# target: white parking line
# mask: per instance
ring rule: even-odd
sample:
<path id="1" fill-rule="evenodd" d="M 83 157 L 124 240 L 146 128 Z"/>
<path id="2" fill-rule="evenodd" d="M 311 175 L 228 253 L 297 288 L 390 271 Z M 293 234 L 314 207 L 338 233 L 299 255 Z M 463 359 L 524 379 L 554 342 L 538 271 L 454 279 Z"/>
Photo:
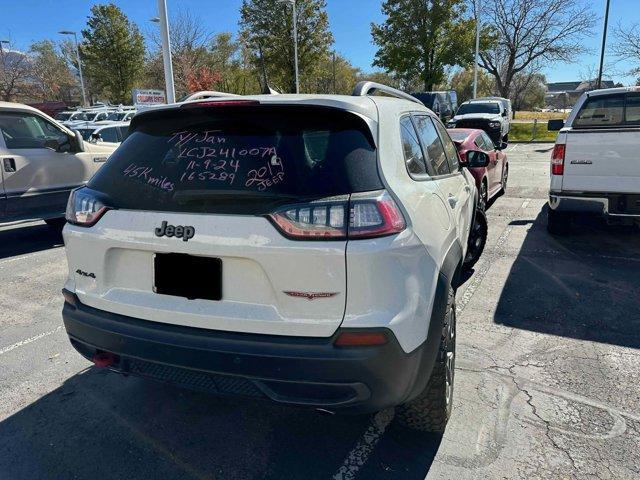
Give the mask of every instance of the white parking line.
<path id="1" fill-rule="evenodd" d="M 374 415 L 370 425 L 347 456 L 343 463 L 331 479 L 335 480 L 353 480 L 362 466 L 366 463 L 373 450 L 393 418 L 395 413 L 395 409 L 391 408 L 379 412 Z"/>
<path id="2" fill-rule="evenodd" d="M 57 332 L 62 329 L 61 325 L 54 329 L 46 332 L 44 332 L 34 336 L 0 349 L 0 355 L 4 354 L 17 348 L 31 343 L 40 339 L 51 335 Z"/>

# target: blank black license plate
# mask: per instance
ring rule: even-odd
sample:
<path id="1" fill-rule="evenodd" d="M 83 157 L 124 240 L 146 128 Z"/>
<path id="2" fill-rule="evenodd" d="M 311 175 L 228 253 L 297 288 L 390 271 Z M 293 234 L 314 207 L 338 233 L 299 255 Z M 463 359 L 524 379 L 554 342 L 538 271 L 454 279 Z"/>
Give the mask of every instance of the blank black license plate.
<path id="1" fill-rule="evenodd" d="M 156 293 L 183 297 L 194 299 L 221 300 L 222 296 L 222 262 L 220 258 L 201 257 L 184 254 L 156 254 L 154 258 L 154 289 Z"/>

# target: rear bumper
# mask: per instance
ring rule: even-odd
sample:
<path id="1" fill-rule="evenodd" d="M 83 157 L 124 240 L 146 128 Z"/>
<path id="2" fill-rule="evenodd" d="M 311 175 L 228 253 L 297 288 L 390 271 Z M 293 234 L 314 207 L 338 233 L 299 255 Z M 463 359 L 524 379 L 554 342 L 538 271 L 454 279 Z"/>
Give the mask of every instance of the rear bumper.
<path id="1" fill-rule="evenodd" d="M 63 313 L 64 323 L 72 345 L 89 360 L 98 352 L 110 352 L 117 355 L 117 361 L 109 368 L 121 373 L 151 378 L 179 386 L 222 395 L 233 395 L 267 399 L 277 402 L 351 413 L 372 412 L 408 401 L 420 392 L 429 376 L 437 353 L 437 342 L 427 342 L 409 354 L 404 352 L 391 331 L 385 330 L 389 339 L 385 345 L 364 347 L 336 347 L 332 344 L 340 330 L 331 338 L 293 337 L 224 332 L 165 324 L 136 319 L 99 310 L 81 304 L 73 294 L 65 291 L 65 298 L 74 298 L 73 303 L 65 302 Z"/>
<path id="2" fill-rule="evenodd" d="M 640 218 L 640 194 L 589 192 L 557 192 L 551 191 L 549 194 L 549 207 L 553 210 L 561 212 L 573 212 L 597 214 L 606 216 L 617 217 Z"/>

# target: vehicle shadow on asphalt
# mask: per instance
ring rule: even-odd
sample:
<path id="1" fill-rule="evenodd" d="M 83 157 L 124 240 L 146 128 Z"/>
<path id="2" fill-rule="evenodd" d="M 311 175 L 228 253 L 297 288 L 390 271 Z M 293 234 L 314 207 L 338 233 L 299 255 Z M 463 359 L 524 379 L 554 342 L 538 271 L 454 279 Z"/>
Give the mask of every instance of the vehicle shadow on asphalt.
<path id="1" fill-rule="evenodd" d="M 510 327 L 554 335 L 635 348 L 640 348 L 640 232 L 636 226 L 612 226 L 597 218 L 581 217 L 575 219 L 569 233 L 563 236 L 551 236 L 546 229 L 546 205 L 531 226 L 509 274 L 498 303 L 494 321 Z"/>
<path id="2" fill-rule="evenodd" d="M 48 226 L 43 222 L 35 224 L 31 223 L 24 225 L 19 224 L 15 225 L 2 227 L 0 230 L 0 259 L 23 255 L 62 246 L 63 242 L 61 231 Z"/>
<path id="3" fill-rule="evenodd" d="M 356 476 L 334 477 L 356 445 L 369 443 L 363 435 L 371 424 L 371 416 L 328 416 L 309 411 L 254 401 L 215 397 L 93 368 L 89 368 L 67 380 L 63 385 L 0 423 L 0 470 L 2 477 L 14 480 L 67 478 L 186 479 L 324 479 L 424 479 L 440 444 L 440 437 L 409 432 L 392 422 L 369 456 L 356 454 L 356 463 L 366 461 Z"/>

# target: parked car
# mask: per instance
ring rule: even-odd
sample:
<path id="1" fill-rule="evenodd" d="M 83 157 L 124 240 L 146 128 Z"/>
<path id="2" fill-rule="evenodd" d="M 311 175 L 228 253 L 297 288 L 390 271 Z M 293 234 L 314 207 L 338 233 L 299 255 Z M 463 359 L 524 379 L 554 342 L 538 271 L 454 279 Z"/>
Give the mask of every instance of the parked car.
<path id="1" fill-rule="evenodd" d="M 611 221 L 615 220 L 640 223 L 640 164 L 637 153 L 640 142 L 640 90 L 636 87 L 593 90 L 585 93 L 579 98 L 564 125 L 561 120 L 550 122 L 550 128 L 560 128 L 552 154 L 547 228 L 553 234 L 563 234 L 569 230 L 571 218 L 577 213 L 590 213 L 604 216 Z"/>
<path id="2" fill-rule="evenodd" d="M 507 118 L 510 120 L 514 119 L 513 118 L 513 114 L 511 100 L 503 97 L 490 96 L 492 97 L 480 97 L 475 99 L 478 100 L 487 100 L 491 101 L 493 100 L 501 102 L 504 108 L 507 113 Z"/>
<path id="3" fill-rule="evenodd" d="M 263 95 L 205 100 L 148 109 L 132 119 L 129 136 L 87 186 L 74 191 L 69 200 L 64 236 L 70 271 L 64 290 L 64 323 L 73 347 L 98 366 L 219 394 L 243 395 L 338 412 L 369 412 L 400 404 L 396 417 L 414 429 L 443 431 L 451 412 L 455 361 L 455 295 L 474 217 L 477 193 L 472 175 L 460 166 L 456 148 L 439 119 L 408 94 L 371 82 L 360 82 L 352 95 Z M 488 161 L 487 155 L 477 150 L 466 155 Z M 377 90 L 393 96 L 370 96 Z"/>
<path id="4" fill-rule="evenodd" d="M 129 125 L 127 122 L 109 122 L 105 124 L 101 123 L 89 124 L 75 130 L 79 131 L 85 141 L 107 145 L 111 145 L 114 149 L 123 141 L 126 136 Z"/>
<path id="5" fill-rule="evenodd" d="M 95 111 L 85 111 L 85 115 L 87 119 L 88 122 L 96 122 L 100 121 L 105 120 L 107 119 L 110 112 L 107 110 L 101 110 L 97 111 L 93 110 Z"/>
<path id="6" fill-rule="evenodd" d="M 501 145 L 501 142 L 508 142 L 508 137 L 510 129 L 510 121 L 508 112 L 501 101 L 497 100 L 471 100 L 461 104 L 455 115 L 447 124 L 447 128 L 467 128 L 484 130 L 492 140 L 495 145 Z"/>
<path id="7" fill-rule="evenodd" d="M 105 125 L 107 121 L 108 122 L 128 122 L 135 116 L 136 112 L 135 110 L 126 110 L 122 111 L 113 111 L 108 114 L 108 116 L 104 119 Z"/>
<path id="8" fill-rule="evenodd" d="M 76 125 L 81 123 L 85 123 L 89 121 L 88 117 L 84 111 L 79 110 L 77 111 L 67 111 L 59 112 L 54 118 L 65 126 L 71 128 Z"/>
<path id="9" fill-rule="evenodd" d="M 95 145 L 84 141 L 80 134 L 76 134 L 35 108 L 16 103 L 0 102 L 0 159 L 2 171 L 0 177 L 0 223 L 30 219 L 43 219 L 50 225 L 61 226 L 68 197 L 71 190 L 86 183 L 89 178 L 96 172 L 115 148 L 107 145 Z"/>
<path id="10" fill-rule="evenodd" d="M 468 167 L 474 178 L 479 192 L 479 202 L 481 210 L 485 210 L 492 199 L 505 191 L 507 186 L 509 166 L 507 156 L 501 148 L 507 146 L 503 143 L 500 147 L 496 147 L 485 131 L 476 129 L 459 129 L 448 129 L 449 134 L 456 145 L 460 158 L 461 164 Z M 488 165 L 479 167 L 470 165 L 467 160 L 467 153 L 471 151 L 479 150 L 485 152 L 489 157 Z"/>

